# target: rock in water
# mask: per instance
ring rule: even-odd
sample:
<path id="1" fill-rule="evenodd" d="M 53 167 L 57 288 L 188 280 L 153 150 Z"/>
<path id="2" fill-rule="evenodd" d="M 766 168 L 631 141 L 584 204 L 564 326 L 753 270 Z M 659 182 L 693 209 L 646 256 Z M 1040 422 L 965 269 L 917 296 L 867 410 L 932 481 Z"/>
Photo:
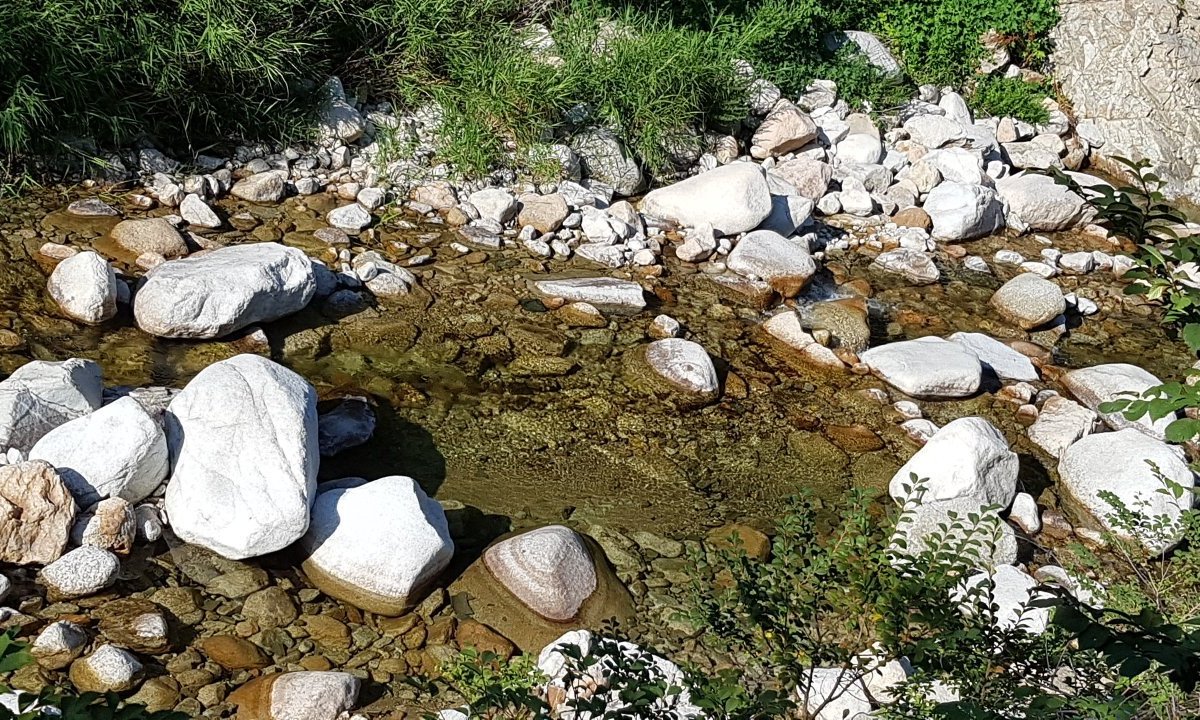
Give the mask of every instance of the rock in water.
<path id="1" fill-rule="evenodd" d="M 987 370 L 989 369 L 1001 380 L 1020 382 L 1024 381 L 1033 382 L 1039 379 L 1037 371 L 1028 357 L 1018 352 L 1007 345 L 985 334 L 958 332 L 949 337 L 950 341 L 961 344 L 976 355 Z"/>
<path id="2" fill-rule="evenodd" d="M 103 390 L 100 367 L 92 361 L 74 358 L 61 362 L 32 361 L 20 367 L 0 384 L 0 450 L 15 448 L 25 455 L 49 431 L 69 421 L 84 416 L 101 406 Z"/>
<path id="3" fill-rule="evenodd" d="M 786 297 L 793 297 L 799 294 L 816 272 L 816 264 L 806 246 L 797 241 L 790 240 L 772 231 L 764 230 L 749 233 L 743 236 L 727 257 L 726 264 L 730 270 L 744 276 L 752 276 L 766 281 L 778 292 Z"/>
<path id="4" fill-rule="evenodd" d="M 254 203 L 264 204 L 278 202 L 283 199 L 286 188 L 286 173 L 277 171 L 268 171 L 249 176 L 240 180 L 232 186 L 231 194 L 241 199 Z"/>
<path id="5" fill-rule="evenodd" d="M 44 461 L 30 461 L 0 466 L 0 561 L 19 565 L 32 564 L 48 564 L 58 559 L 66 548 L 76 513 L 76 504 L 68 488 L 54 468 Z"/>
<path id="6" fill-rule="evenodd" d="M 940 184 L 930 191 L 923 207 L 933 222 L 932 235 L 951 241 L 970 240 L 996 232 L 1005 226 L 1004 207 L 993 189 L 984 186 L 947 181 Z"/>
<path id="7" fill-rule="evenodd" d="M 972 562 L 987 565 L 1009 564 L 1016 562 L 1019 553 L 1014 529 L 993 510 L 987 510 L 979 500 L 967 497 L 959 497 L 949 500 L 936 500 L 919 503 L 908 503 L 896 525 L 893 541 L 900 556 L 915 557 L 929 549 L 935 537 L 946 547 L 962 547 Z M 899 562 L 909 562 L 908 558 L 900 558 Z"/>
<path id="8" fill-rule="evenodd" d="M 169 259 L 187 255 L 187 246 L 183 238 L 173 225 L 164 218 L 148 218 L 121 221 L 110 232 L 111 239 L 119 246 L 133 255 L 140 255 L 144 253 L 153 253 Z"/>
<path id="9" fill-rule="evenodd" d="M 571 529 L 561 526 L 548 526 L 497 543 L 484 554 L 485 566 L 502 584 L 528 607 L 543 617 L 556 621 L 567 621 L 576 617 L 583 603 L 595 591 L 597 584 L 596 572 L 587 548 L 580 536 Z"/>
<path id="10" fill-rule="evenodd" d="M 886 271 L 902 275 L 914 284 L 923 285 L 934 283 L 940 279 L 940 272 L 929 254 L 917 250 L 904 248 L 896 248 L 879 254 L 871 265 Z"/>
<path id="11" fill-rule="evenodd" d="M 764 171 L 757 164 L 737 162 L 708 171 L 669 186 L 653 190 L 644 197 L 639 207 L 643 214 L 692 228 L 708 225 L 719 235 L 731 235 L 752 230 L 760 225 L 772 212 L 772 199 Z"/>
<path id="12" fill-rule="evenodd" d="M 694 342 L 678 338 L 669 338 L 655 341 L 643 347 L 636 348 L 627 354 L 626 367 L 627 376 L 632 385 L 650 394 L 665 396 L 688 408 L 701 406 L 716 400 L 720 391 L 719 380 L 711 359 L 703 347 Z"/>
<path id="13" fill-rule="evenodd" d="M 1191 490 L 1194 486 L 1194 476 L 1176 449 L 1130 427 L 1116 432 L 1087 435 L 1074 443 L 1064 451 L 1058 466 L 1061 486 L 1067 501 L 1091 515 L 1110 531 L 1137 540 L 1150 552 L 1158 554 L 1173 548 L 1184 537 L 1180 519 L 1184 509 L 1190 507 Z M 1144 516 L 1147 522 L 1130 532 L 1117 521 L 1117 509 L 1101 497 L 1101 493 L 1111 493 L 1127 508 Z M 1170 492 L 1164 479 L 1188 490 L 1179 501 Z"/>
<path id="14" fill-rule="evenodd" d="M 307 531 L 319 457 L 315 390 L 302 377 L 265 358 L 253 355 L 241 355 L 212 365 L 199 373 L 171 402 L 167 416 L 167 440 L 173 464 L 171 480 L 167 487 L 165 508 L 171 527 L 181 539 L 210 549 L 235 560 L 278 551 L 300 538 Z"/>
<path id="15" fill-rule="evenodd" d="M 119 559 L 107 550 L 85 545 L 69 552 L 43 568 L 40 574 L 40 580 L 48 589 L 50 596 L 54 599 L 69 599 L 82 597 L 97 593 L 115 582 L 119 571 Z"/>
<path id="16" fill-rule="evenodd" d="M 303 309 L 313 297 L 316 287 L 313 264 L 303 252 L 273 242 L 225 247 L 197 257 L 163 263 L 147 273 L 145 282 L 134 298 L 134 313 L 139 327 L 146 332 L 162 337 L 206 339 L 220 337 L 253 324 L 277 319 Z"/>
<path id="17" fill-rule="evenodd" d="M 1032 173 L 1023 174 L 1002 178 L 995 183 L 1000 197 L 1008 206 L 1006 220 L 1009 227 L 1019 232 L 1035 231 L 1040 232 L 1061 231 L 1077 225 L 1085 215 L 1085 204 L 1083 199 L 1047 175 Z"/>
<path id="18" fill-rule="evenodd" d="M 147 497 L 157 489 L 167 475 L 169 464 L 165 434 L 161 427 L 134 397 L 123 397 L 91 414 L 66 423 L 46 434 L 30 451 L 29 458 L 44 460 L 55 466 L 81 506 L 86 507 L 108 497 L 117 497 L 135 503 Z"/>
<path id="19" fill-rule="evenodd" d="M 1019 461 L 1003 434 L 984 418 L 967 417 L 954 420 L 943 427 L 899 469 L 889 484 L 889 494 L 900 503 L 916 496 L 920 502 L 968 497 L 984 506 L 996 505 L 1005 510 L 1015 497 Z"/>
<path id="20" fill-rule="evenodd" d="M 1110 401 L 1133 397 L 1125 393 L 1139 395 L 1149 388 L 1163 383 L 1156 376 L 1137 366 L 1124 363 L 1112 363 L 1073 370 L 1062 376 L 1061 381 L 1070 393 L 1091 410 L 1099 412 L 1101 405 Z M 1117 430 L 1130 428 L 1138 430 L 1160 440 L 1165 439 L 1165 429 L 1175 419 L 1173 414 L 1153 421 L 1148 415 L 1136 420 L 1128 420 L 1121 412 L 1101 413 L 1104 423 Z"/>
<path id="21" fill-rule="evenodd" d="M 67 316 L 87 324 L 98 324 L 113 318 L 117 311 L 117 282 L 115 273 L 106 261 L 94 251 L 86 251 L 61 261 L 53 270 L 48 281 L 48 292 Z"/>
<path id="22" fill-rule="evenodd" d="M 421 594 L 448 564 L 454 553 L 444 510 L 410 478 L 394 475 L 353 487 L 331 489 L 318 494 L 312 508 L 310 527 L 301 543 L 309 554 L 303 566 L 311 581 L 325 593 L 372 612 L 393 616 L 399 615 L 421 598 Z"/>
<path id="23" fill-rule="evenodd" d="M 976 355 L 957 343 L 952 343 L 937 337 L 925 337 L 914 340 L 897 342 L 866 350 L 859 357 L 874 373 L 893 386 L 911 396 L 924 399 L 967 397 L 978 391 L 982 378 L 982 366 Z"/>
<path id="24" fill-rule="evenodd" d="M 632 599 L 595 542 L 563 526 L 550 526 L 515 535 L 494 544 L 450 588 L 451 595 L 464 594 L 474 612 L 474 619 L 494 629 L 526 652 L 535 652 L 567 630 L 580 627 L 598 628 L 610 619 L 627 621 L 633 614 Z"/>
<path id="25" fill-rule="evenodd" d="M 74 662 L 71 666 L 69 674 L 72 684 L 81 692 L 94 692 L 98 693 L 123 692 L 132 688 L 142 673 L 143 667 L 134 655 L 123 649 L 107 644 L 99 647 L 88 656 Z"/>
<path id="26" fill-rule="evenodd" d="M 1032 273 L 1024 273 L 1013 278 L 1007 282 L 993 294 L 990 303 L 1003 317 L 1024 329 L 1032 329 L 1047 323 L 1065 311 L 1066 303 L 1061 290 L 1056 284 Z"/>
<path id="27" fill-rule="evenodd" d="M 228 700 L 238 707 L 237 717 L 241 720 L 338 720 L 345 717 L 358 701 L 359 680 L 351 674 L 338 672 L 301 671 L 281 673 L 252 680 L 231 693 Z"/>
<path id="28" fill-rule="evenodd" d="M 569 302 L 586 302 L 603 311 L 628 314 L 636 313 L 645 308 L 646 303 L 642 287 L 636 282 L 606 277 L 574 278 L 554 280 L 542 280 L 534 283 L 535 289 L 545 297 L 560 298 Z"/>
<path id="29" fill-rule="evenodd" d="M 376 427 L 376 417 L 371 405 L 365 397 L 346 397 L 333 409 L 319 416 L 318 421 L 319 443 L 320 452 L 323 457 L 331 457 L 345 450 L 359 446 L 370 440 Z"/>

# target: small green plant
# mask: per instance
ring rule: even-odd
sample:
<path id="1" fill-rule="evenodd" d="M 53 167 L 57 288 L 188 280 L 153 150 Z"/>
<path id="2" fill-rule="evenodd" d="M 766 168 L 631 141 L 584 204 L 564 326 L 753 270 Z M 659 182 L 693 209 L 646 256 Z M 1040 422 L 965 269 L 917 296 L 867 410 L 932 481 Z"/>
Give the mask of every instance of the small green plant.
<path id="1" fill-rule="evenodd" d="M 1049 114 L 1043 103 L 1044 99 L 1052 94 L 1051 89 L 1042 83 L 1032 83 L 1019 78 L 1012 78 L 996 76 L 986 76 L 979 79 L 969 99 L 970 103 L 974 108 L 994 117 L 1011 117 L 1035 124 L 1048 122 Z"/>
<path id="2" fill-rule="evenodd" d="M 1056 180 L 1083 197 L 1096 214 L 1096 222 L 1112 232 L 1137 244 L 1136 267 L 1124 275 L 1132 281 L 1124 290 L 1125 294 L 1141 295 L 1163 307 L 1162 323 L 1178 328 L 1181 337 L 1193 352 L 1200 352 L 1200 276 L 1195 269 L 1200 256 L 1200 238 L 1193 236 L 1180 237 L 1175 229 L 1187 219 L 1168 203 L 1162 191 L 1165 181 L 1151 170 L 1149 161 L 1114 157 L 1113 160 L 1125 166 L 1133 178 L 1133 184 L 1114 187 L 1104 184 L 1085 188 L 1064 172 L 1051 168 Z"/>
<path id="3" fill-rule="evenodd" d="M 1200 407 L 1200 383 L 1190 382 L 1170 382 L 1150 387 L 1140 394 L 1132 393 L 1102 404 L 1100 410 L 1106 413 L 1121 413 L 1127 420 L 1136 421 L 1146 417 L 1155 422 L 1168 417 L 1174 418 L 1163 431 L 1169 442 L 1184 443 L 1200 437 L 1200 420 L 1189 417 L 1176 417 L 1180 412 Z M 1200 372 L 1190 370 L 1188 378 L 1198 378 Z"/>

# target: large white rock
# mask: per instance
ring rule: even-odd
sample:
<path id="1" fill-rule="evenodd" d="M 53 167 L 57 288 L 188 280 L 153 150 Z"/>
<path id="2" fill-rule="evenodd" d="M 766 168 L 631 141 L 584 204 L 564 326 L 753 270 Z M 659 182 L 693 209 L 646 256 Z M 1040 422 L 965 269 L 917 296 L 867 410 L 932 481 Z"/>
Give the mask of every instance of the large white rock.
<path id="1" fill-rule="evenodd" d="M 269 717 L 273 720 L 335 720 L 346 716 L 358 701 L 360 682 L 355 676 L 345 672 L 300 671 L 283 673 L 275 678 L 270 687 Z"/>
<path id="2" fill-rule="evenodd" d="M 53 270 L 48 281 L 48 292 L 67 316 L 87 324 L 98 324 L 113 318 L 117 311 L 117 281 L 115 273 L 104 258 L 92 251 L 84 251 L 62 261 Z"/>
<path id="3" fill-rule="evenodd" d="M 1095 412 L 1063 396 L 1055 395 L 1045 400 L 1035 421 L 1026 431 L 1030 440 L 1056 459 L 1074 442 L 1095 429 L 1098 417 Z"/>
<path id="4" fill-rule="evenodd" d="M 166 417 L 167 437 L 173 467 L 164 505 L 170 525 L 181 539 L 213 550 L 229 558 L 242 559 L 279 550 L 300 538 L 307 531 L 319 460 L 315 390 L 301 376 L 258 355 L 240 355 L 205 368 L 172 400 Z"/>
<path id="5" fill-rule="evenodd" d="M 1179 542 L 1184 531 L 1179 521 L 1183 511 L 1191 506 L 1191 490 L 1194 486 L 1194 475 L 1176 449 L 1135 429 L 1128 428 L 1112 432 L 1087 435 L 1068 447 L 1061 457 L 1058 467 L 1061 489 L 1111 531 L 1137 540 L 1152 553 L 1164 552 Z M 1114 522 L 1116 510 L 1101 497 L 1101 493 L 1111 493 L 1128 509 L 1143 515 L 1149 525 L 1165 520 L 1168 527 L 1152 532 L 1143 527 L 1123 528 Z M 1167 484 L 1157 476 L 1155 468 L 1166 479 L 1188 490 L 1180 500 L 1165 492 Z"/>
<path id="6" fill-rule="evenodd" d="M 802 148 L 817 139 L 817 126 L 809 115 L 789 101 L 778 102 L 754 133 L 752 140 L 751 154 L 756 158 L 761 159 L 783 155 Z"/>
<path id="7" fill-rule="evenodd" d="M 1037 635 L 1043 633 L 1049 627 L 1050 609 L 1045 607 L 1033 607 L 1033 603 L 1050 597 L 1034 589 L 1040 584 L 1031 576 L 1013 565 L 1000 565 L 989 571 L 978 573 L 968 578 L 954 594 L 954 599 L 962 604 L 963 611 L 970 614 L 983 613 L 999 630 L 1018 630 Z"/>
<path id="8" fill-rule="evenodd" d="M 89 655 L 73 663 L 70 670 L 70 678 L 76 689 L 82 692 L 94 692 L 98 693 L 123 692 L 132 688 L 143 671 L 143 666 L 133 654 L 122 648 L 109 644 L 105 644 L 98 647 Z"/>
<path id="9" fill-rule="evenodd" d="M 87 507 L 107 497 L 119 497 L 132 503 L 140 501 L 155 491 L 166 477 L 169 465 L 166 439 L 162 428 L 136 399 L 126 396 L 90 414 L 64 424 L 46 434 L 30 451 L 29 458 L 46 460 L 56 468 L 81 507 Z"/>
<path id="10" fill-rule="evenodd" d="M 646 303 L 642 287 L 637 282 L 606 277 L 587 277 L 536 281 L 534 286 L 538 292 L 547 297 L 560 298 L 568 302 L 585 302 L 605 311 L 621 313 L 636 313 L 645 308 Z"/>
<path id="11" fill-rule="evenodd" d="M 913 340 L 897 342 L 869 349 L 860 354 L 860 358 L 874 373 L 893 386 L 910 396 L 927 399 L 966 397 L 978 391 L 982 378 L 982 365 L 975 354 L 961 345 L 935 337 L 924 337 Z"/>
<path id="12" fill-rule="evenodd" d="M 511 220 L 516 214 L 518 206 L 517 200 L 509 190 L 502 188 L 487 188 L 474 192 L 469 197 L 469 201 L 479 212 L 482 217 L 503 225 Z"/>
<path id="13" fill-rule="evenodd" d="M 813 720 L 836 720 L 865 718 L 870 714 L 872 707 L 857 670 L 842 668 L 811 668 L 804 672 L 796 690 L 801 706 L 807 710 L 807 716 Z"/>
<path id="14" fill-rule="evenodd" d="M 855 132 L 848 135 L 836 145 L 836 156 L 839 162 L 867 164 L 877 164 L 883 156 L 883 147 L 879 137 L 871 133 Z"/>
<path id="15" fill-rule="evenodd" d="M 1032 173 L 1024 173 L 999 179 L 996 183 L 997 192 L 1007 206 L 1006 221 L 1009 227 L 1018 232 L 1036 231 L 1043 232 L 1064 230 L 1075 226 L 1084 218 L 1086 206 L 1083 199 L 1047 175 Z"/>
<path id="16" fill-rule="evenodd" d="M 555 716 L 575 720 L 599 720 L 611 712 L 615 716 L 627 711 L 628 703 L 617 691 L 609 689 L 610 681 L 616 671 L 619 659 L 644 666 L 644 673 L 652 681 L 681 689 L 677 696 L 660 699 L 654 703 L 648 715 L 663 720 L 698 720 L 705 717 L 703 711 L 692 703 L 684 672 L 671 661 L 643 649 L 632 643 L 596 636 L 588 630 L 571 630 L 543 648 L 537 659 L 537 668 L 547 679 L 545 690 Z M 572 711 L 568 702 L 586 699 L 602 700 L 600 712 Z M 574 657 L 586 659 L 587 663 L 582 663 Z"/>
<path id="17" fill-rule="evenodd" d="M 961 552 L 970 562 L 985 566 L 1011 564 L 1017 561 L 1018 547 L 1015 532 L 997 513 L 975 499 L 966 496 L 952 499 L 907 504 L 897 523 L 893 538 L 893 548 L 896 554 L 894 564 L 909 564 L 921 553 L 937 548 L 942 552 L 952 551 Z"/>
<path id="18" fill-rule="evenodd" d="M 1016 483 L 1019 467 L 1018 455 L 1010 450 L 1004 435 L 985 419 L 978 417 L 967 417 L 954 420 L 943 427 L 897 471 L 889 485 L 889 494 L 901 503 L 916 495 L 920 501 L 947 500 L 963 497 L 970 498 L 984 505 L 996 505 L 1003 509 L 1008 507 L 1016 493 Z"/>
<path id="19" fill-rule="evenodd" d="M 445 514 L 439 503 L 427 496 L 417 483 L 408 477 L 390 476 L 353 487 L 333 488 L 318 494 L 312 508 L 310 526 L 301 543 L 308 554 L 304 567 L 316 585 L 328 594 L 372 612 L 396 616 L 420 598 L 419 594 L 449 564 L 454 552 Z"/>
<path id="20" fill-rule="evenodd" d="M 941 115 L 923 114 L 913 116 L 904 122 L 903 127 L 908 132 L 911 139 L 930 150 L 940 148 L 952 142 L 965 139 L 965 132 L 963 126 L 953 119 Z"/>
<path id="21" fill-rule="evenodd" d="M 903 276 L 916 285 L 924 285 L 936 282 L 940 279 L 940 272 L 930 255 L 918 250 L 906 248 L 896 248 L 880 253 L 871 264 L 874 267 Z"/>
<path id="22" fill-rule="evenodd" d="M 805 287 L 816 271 L 816 264 L 807 247 L 801 242 L 790 240 L 770 230 L 761 230 L 745 234 L 729 254 L 726 261 L 728 269 L 739 274 L 764 280 L 785 297 L 794 297 Z"/>
<path id="23" fill-rule="evenodd" d="M 1040 379 L 1037 371 L 1029 358 L 1003 343 L 985 334 L 979 333 L 959 332 L 951 335 L 948 340 L 961 344 L 977 356 L 986 369 L 991 369 L 1000 380 L 1020 382 L 1024 381 L 1031 382 Z"/>
<path id="24" fill-rule="evenodd" d="M 936 186 L 927 196 L 923 208 L 933 221 L 933 236 L 953 241 L 968 240 L 994 233 L 1005 226 L 1004 208 L 995 191 L 985 186 L 946 181 Z"/>
<path id="25" fill-rule="evenodd" d="M 643 214 L 672 222 L 685 227 L 709 225 L 720 235 L 732 235 L 753 230 L 769 216 L 772 210 L 772 199 L 765 174 L 761 167 L 753 163 L 735 162 L 700 174 L 669 186 L 653 190 L 641 201 L 640 210 Z"/>
<path id="26" fill-rule="evenodd" d="M 575 134 L 571 139 L 571 148 L 579 157 L 583 173 L 589 179 L 598 181 L 612 187 L 617 194 L 624 196 L 634 195 L 645 187 L 645 179 L 637 162 L 620 139 L 611 131 L 605 128 L 594 128 Z"/>
<path id="27" fill-rule="evenodd" d="M 92 361 L 74 358 L 59 362 L 33 361 L 22 366 L 0 383 L 0 450 L 16 449 L 25 455 L 49 431 L 69 421 L 84 416 L 101 406 L 103 390 L 100 367 Z"/>
<path id="28" fill-rule="evenodd" d="M 1072 370 L 1064 375 L 1060 381 L 1075 398 L 1092 410 L 1098 412 L 1103 403 L 1120 399 L 1130 399 L 1151 387 L 1161 385 L 1162 381 L 1151 373 L 1135 365 L 1123 363 L 1113 363 Z M 1154 421 L 1148 415 L 1136 420 L 1128 420 L 1121 412 L 1099 413 L 1105 423 L 1114 429 L 1133 428 L 1160 440 L 1165 439 L 1165 428 L 1175 419 L 1170 415 Z"/>
<path id="29" fill-rule="evenodd" d="M 495 544 L 484 553 L 484 563 L 491 574 L 525 605 L 541 616 L 554 621 L 569 621 L 576 616 L 585 600 L 595 592 L 597 585 L 595 565 L 583 538 L 574 531 L 563 526 L 548 526 L 520 534 Z"/>
<path id="30" fill-rule="evenodd" d="M 134 301 L 134 312 L 137 323 L 142 330 L 161 337 L 206 339 L 220 337 L 253 324 L 277 319 L 301 310 L 313 298 L 316 288 L 313 264 L 302 251 L 272 242 L 225 247 L 194 257 L 163 263 L 149 272 Z"/>

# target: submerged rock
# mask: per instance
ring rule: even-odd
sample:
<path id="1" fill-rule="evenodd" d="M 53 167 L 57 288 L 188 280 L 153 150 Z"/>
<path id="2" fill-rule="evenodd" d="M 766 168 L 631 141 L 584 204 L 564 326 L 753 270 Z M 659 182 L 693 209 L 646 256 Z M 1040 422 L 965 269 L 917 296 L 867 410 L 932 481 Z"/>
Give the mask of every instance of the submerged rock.
<path id="1" fill-rule="evenodd" d="M 149 218 L 145 219 L 123 220 L 110 231 L 110 236 L 115 243 L 133 255 L 140 255 L 144 253 L 153 253 L 169 259 L 181 257 L 187 254 L 187 246 L 183 238 L 175 227 L 164 218 Z"/>
<path id="2" fill-rule="evenodd" d="M 170 525 L 181 539 L 213 550 L 235 560 L 278 551 L 300 538 L 307 531 L 319 457 L 315 390 L 302 377 L 260 356 L 240 355 L 204 368 L 171 402 L 167 418 L 167 439 L 173 463 L 172 479 L 167 487 L 165 508 Z"/>
<path id="3" fill-rule="evenodd" d="M 392 476 L 351 487 L 333 488 L 318 494 L 312 508 L 310 528 L 301 542 L 308 554 L 303 566 L 311 581 L 325 593 L 367 610 L 384 615 L 399 615 L 421 598 L 421 594 L 452 559 L 454 551 L 444 511 L 410 477 Z"/>
<path id="4" fill-rule="evenodd" d="M 347 397 L 342 399 L 335 408 L 319 416 L 318 421 L 319 447 L 322 457 L 331 457 L 345 450 L 359 446 L 370 440 L 376 427 L 375 411 L 365 397 Z"/>
<path id="5" fill-rule="evenodd" d="M 627 354 L 626 371 L 631 384 L 646 392 L 656 395 L 665 395 L 687 407 L 705 405 L 717 399 L 721 390 L 715 368 L 706 350 L 697 343 L 679 338 L 666 338 L 632 350 Z"/>
<path id="6" fill-rule="evenodd" d="M 568 302 L 583 302 L 588 303 L 604 311 L 629 314 L 638 312 L 645 308 L 646 303 L 642 287 L 636 282 L 605 277 L 540 280 L 534 283 L 536 290 L 544 296 L 552 298 L 561 298 Z"/>
<path id="7" fill-rule="evenodd" d="M 990 303 L 1004 318 L 1024 329 L 1032 329 L 1047 323 L 1065 311 L 1066 303 L 1061 290 L 1056 284 L 1031 273 L 1024 273 L 1013 278 L 1007 282 L 993 294 Z"/>
<path id="8" fill-rule="evenodd" d="M 303 309 L 313 297 L 316 287 L 312 262 L 299 250 L 274 243 L 227 246 L 196 257 L 164 263 L 149 272 L 134 301 L 134 313 L 138 326 L 148 333 L 162 337 L 209 339 L 223 336 L 256 323 L 272 321 Z"/>

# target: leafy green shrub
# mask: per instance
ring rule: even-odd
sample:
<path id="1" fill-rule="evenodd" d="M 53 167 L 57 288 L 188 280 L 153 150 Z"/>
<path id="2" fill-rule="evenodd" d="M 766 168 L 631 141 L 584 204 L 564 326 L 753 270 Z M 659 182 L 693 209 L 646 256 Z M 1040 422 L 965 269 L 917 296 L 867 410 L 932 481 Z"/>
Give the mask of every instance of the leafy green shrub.
<path id="1" fill-rule="evenodd" d="M 1049 89 L 1045 84 L 1027 82 L 1020 78 L 986 76 L 979 79 L 969 99 L 970 104 L 976 109 L 994 117 L 1011 117 L 1034 124 L 1048 122 L 1049 114 L 1042 101 L 1051 94 Z"/>
<path id="2" fill-rule="evenodd" d="M 1113 160 L 1127 167 L 1134 184 L 1115 187 L 1104 185 L 1085 188 L 1064 172 L 1052 168 L 1056 180 L 1081 196 L 1096 213 L 1096 222 L 1113 233 L 1137 244 L 1136 267 L 1123 276 L 1133 281 L 1124 288 L 1125 294 L 1140 295 L 1163 306 L 1162 323 L 1178 329 L 1182 338 L 1193 352 L 1200 352 L 1200 283 L 1186 265 L 1200 260 L 1200 236 L 1179 237 L 1175 228 L 1186 221 L 1184 214 L 1169 204 L 1161 190 L 1165 182 L 1151 170 L 1148 160 L 1134 161 L 1114 155 Z"/>

